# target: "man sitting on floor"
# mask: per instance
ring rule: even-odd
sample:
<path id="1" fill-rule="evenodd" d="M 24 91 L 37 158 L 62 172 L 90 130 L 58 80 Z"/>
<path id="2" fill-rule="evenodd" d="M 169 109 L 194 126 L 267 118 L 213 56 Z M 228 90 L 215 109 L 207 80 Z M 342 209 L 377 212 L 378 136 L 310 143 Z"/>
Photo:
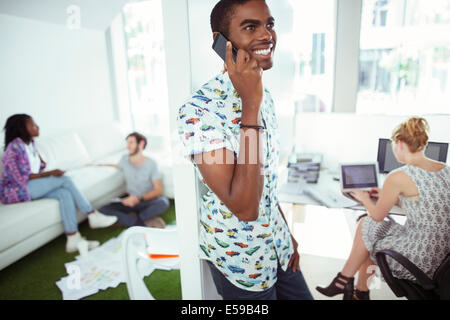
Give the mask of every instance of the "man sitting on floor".
<path id="1" fill-rule="evenodd" d="M 164 221 L 159 216 L 167 210 L 170 204 L 168 199 L 163 196 L 163 189 L 162 176 L 157 164 L 154 160 L 145 156 L 143 152 L 147 144 L 147 140 L 141 133 L 133 132 L 126 138 L 129 154 L 122 157 L 118 165 L 114 164 L 108 164 L 103 166 L 110 166 L 118 168 L 122 170 L 124 174 L 127 186 L 128 196 L 123 198 L 121 202 L 113 202 L 99 209 L 103 214 L 117 216 L 119 223 L 129 227 L 132 226 L 145 226 L 162 228 L 166 227 Z M 137 216 L 131 215 L 133 211 Z"/>

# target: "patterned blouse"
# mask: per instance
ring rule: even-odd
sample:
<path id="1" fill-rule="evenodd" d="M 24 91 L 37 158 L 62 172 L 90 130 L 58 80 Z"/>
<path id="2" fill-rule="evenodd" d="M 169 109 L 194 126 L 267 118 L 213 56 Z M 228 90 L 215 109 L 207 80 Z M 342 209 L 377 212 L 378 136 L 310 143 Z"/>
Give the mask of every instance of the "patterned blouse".
<path id="1" fill-rule="evenodd" d="M 212 262 L 230 282 L 242 289 L 250 291 L 262 291 L 274 286 L 277 276 L 277 263 L 279 262 L 283 270 L 287 269 L 288 263 L 293 253 L 293 247 L 290 232 L 278 208 L 277 177 L 279 151 L 278 147 L 277 126 L 273 102 L 269 91 L 265 90 L 261 107 L 262 122 L 265 127 L 263 148 L 264 156 L 264 186 L 259 208 L 259 216 L 256 221 L 246 222 L 239 220 L 209 188 L 207 193 L 203 198 L 200 215 L 200 243 L 201 255 Z M 240 140 L 241 100 L 234 88 L 228 74 L 224 73 L 217 76 L 203 86 L 187 103 L 180 107 L 177 119 L 180 138 L 183 142 L 183 151 L 185 156 L 202 153 L 224 148 L 234 152 L 238 157 Z M 201 174 L 195 163 L 194 165 L 201 178 Z"/>
<path id="2" fill-rule="evenodd" d="M 31 171 L 28 156 L 26 150 L 26 145 L 21 138 L 17 138 L 9 143 L 2 158 L 2 164 L 4 168 L 4 171 L 0 180 L 0 201 L 4 204 L 10 204 L 27 201 L 31 200 L 28 190 L 27 185 Z M 40 173 L 44 170 L 46 164 L 41 158 Z M 34 145 L 34 141 L 30 142 Z"/>

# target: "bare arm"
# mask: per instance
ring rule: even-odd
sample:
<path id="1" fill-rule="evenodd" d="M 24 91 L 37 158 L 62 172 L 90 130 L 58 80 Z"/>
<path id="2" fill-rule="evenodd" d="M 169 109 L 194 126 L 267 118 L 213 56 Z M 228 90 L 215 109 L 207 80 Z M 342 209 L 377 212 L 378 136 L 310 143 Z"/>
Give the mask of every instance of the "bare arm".
<path id="1" fill-rule="evenodd" d="M 158 180 L 153 181 L 154 189 L 151 191 L 143 195 L 142 196 L 142 197 L 144 201 L 153 199 L 159 197 L 163 195 L 163 186 L 162 179 L 158 179 Z"/>
<path id="2" fill-rule="evenodd" d="M 30 174 L 29 179 L 30 180 L 42 178 L 53 176 L 59 177 L 60 176 L 64 175 L 65 171 L 59 170 L 51 170 L 53 171 L 42 172 L 38 174 Z"/>
<path id="3" fill-rule="evenodd" d="M 236 159 L 234 153 L 227 149 L 223 149 L 197 155 L 194 158 L 205 182 L 219 198 L 231 211 L 235 215 L 242 221 L 253 221 L 257 219 L 259 215 L 259 204 L 262 194 L 264 178 L 261 172 L 262 167 L 261 160 L 254 164 L 250 164 L 249 161 L 245 161 L 245 155 L 251 152 L 260 152 L 259 147 L 255 150 L 250 150 L 254 145 L 243 143 L 244 134 L 241 134 L 241 141 L 239 157 Z"/>
<path id="4" fill-rule="evenodd" d="M 116 164 L 91 164 L 91 166 L 100 166 L 113 167 L 119 169 L 119 166 Z"/>
<path id="5" fill-rule="evenodd" d="M 401 172 L 397 172 L 388 176 L 382 188 L 376 205 L 374 205 L 370 198 L 369 194 L 367 192 L 363 192 L 351 193 L 360 201 L 361 201 L 367 210 L 370 217 L 376 221 L 382 221 L 387 216 L 394 205 L 398 204 L 401 187 L 401 178 L 400 176 Z"/>
<path id="6" fill-rule="evenodd" d="M 210 188 L 241 221 L 255 221 L 259 215 L 259 205 L 262 194 L 264 181 L 260 139 L 262 132 L 254 129 L 241 129 L 239 154 L 237 160 L 233 152 L 225 148 L 193 156 L 195 161 L 205 181 Z M 238 50 L 236 64 L 232 58 L 232 48 L 231 43 L 227 43 L 227 50 L 226 63 L 229 75 L 234 87 L 241 98 L 242 104 L 242 110 L 241 123 L 247 125 L 261 125 L 261 120 L 259 116 L 259 112 L 263 94 L 262 79 L 262 70 L 257 63 L 245 50 Z"/>

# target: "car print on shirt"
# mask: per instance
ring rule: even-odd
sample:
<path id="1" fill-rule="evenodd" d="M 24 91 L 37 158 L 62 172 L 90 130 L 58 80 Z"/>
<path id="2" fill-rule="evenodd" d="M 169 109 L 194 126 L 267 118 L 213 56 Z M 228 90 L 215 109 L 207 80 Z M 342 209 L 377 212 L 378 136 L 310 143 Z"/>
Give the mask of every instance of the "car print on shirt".
<path id="1" fill-rule="evenodd" d="M 233 215 L 232 213 L 224 211 L 225 210 L 220 209 L 220 213 L 221 213 L 224 219 L 230 219 Z"/>
<path id="2" fill-rule="evenodd" d="M 207 224 L 204 222 L 200 220 L 200 222 L 203 226 L 206 232 L 212 234 L 214 233 L 212 228 Z"/>
<path id="3" fill-rule="evenodd" d="M 260 234 L 256 237 L 259 238 L 264 239 L 270 237 L 271 235 L 272 234 L 264 233 L 262 234 Z"/>
<path id="4" fill-rule="evenodd" d="M 205 253 L 207 257 L 210 257 L 210 252 L 204 245 L 200 245 L 201 250 Z"/>
<path id="5" fill-rule="evenodd" d="M 223 268 L 223 261 L 221 259 L 217 258 L 215 263 L 216 263 L 217 266 Z"/>
<path id="6" fill-rule="evenodd" d="M 276 242 L 276 246 L 277 248 L 281 247 L 281 239 L 278 239 Z"/>
<path id="7" fill-rule="evenodd" d="M 238 242 L 234 242 L 235 245 L 240 247 L 242 248 L 246 248 L 249 246 L 246 244 Z"/>
<path id="8" fill-rule="evenodd" d="M 228 269 L 233 273 L 239 273 L 243 274 L 245 271 L 245 269 L 235 266 L 228 266 Z"/>
<path id="9" fill-rule="evenodd" d="M 190 132 L 185 134 L 185 138 L 186 140 L 194 136 L 196 134 L 194 132 Z"/>
<path id="10" fill-rule="evenodd" d="M 218 112 L 216 112 L 216 115 L 223 120 L 227 120 L 227 117 L 225 115 Z"/>
<path id="11" fill-rule="evenodd" d="M 209 131 L 215 129 L 215 127 L 213 126 L 207 125 L 203 125 L 201 128 L 201 130 L 205 132 L 205 131 Z"/>
<path id="12" fill-rule="evenodd" d="M 236 239 L 236 233 L 239 231 L 236 229 L 230 229 L 232 230 L 228 230 L 226 234 L 229 238 L 232 238 Z"/>
<path id="13" fill-rule="evenodd" d="M 250 278 L 255 279 L 261 276 L 263 274 L 259 273 L 255 273 L 257 274 L 250 274 L 249 276 Z"/>
<path id="14" fill-rule="evenodd" d="M 251 282 L 242 280 L 238 279 L 240 280 L 237 280 L 235 281 L 242 285 L 249 288 L 254 286 L 255 284 Z"/>
<path id="15" fill-rule="evenodd" d="M 217 233 L 222 233 L 225 231 L 222 229 L 218 228 L 214 228 L 214 232 Z"/>
<path id="16" fill-rule="evenodd" d="M 257 251 L 260 249 L 260 246 L 258 246 L 245 252 L 247 255 L 251 256 Z"/>
<path id="17" fill-rule="evenodd" d="M 225 248 L 229 247 L 229 244 L 225 242 L 222 241 L 216 237 L 214 237 L 215 240 L 217 244 L 223 248 Z"/>
<path id="18" fill-rule="evenodd" d="M 197 95 L 192 97 L 193 99 L 197 99 L 202 101 L 206 103 L 207 104 L 211 102 L 213 100 L 203 95 Z"/>
<path id="19" fill-rule="evenodd" d="M 241 122 L 241 118 L 237 118 L 231 121 L 233 122 L 231 123 L 235 124 L 239 124 Z"/>
<path id="20" fill-rule="evenodd" d="M 248 225 L 246 225 L 241 229 L 244 231 L 250 231 L 250 232 L 254 230 L 254 226 L 250 225 L 246 224 Z"/>
<path id="21" fill-rule="evenodd" d="M 187 120 L 186 119 L 186 124 L 195 124 L 199 122 L 201 120 L 198 118 L 192 118 Z"/>
<path id="22" fill-rule="evenodd" d="M 226 254 L 231 257 L 237 256 L 241 254 L 240 253 L 235 251 L 227 251 Z"/>
<path id="23" fill-rule="evenodd" d="M 213 92 L 217 94 L 220 98 L 222 100 L 226 100 L 228 96 L 229 95 L 226 95 L 224 91 L 216 89 L 214 89 Z"/>

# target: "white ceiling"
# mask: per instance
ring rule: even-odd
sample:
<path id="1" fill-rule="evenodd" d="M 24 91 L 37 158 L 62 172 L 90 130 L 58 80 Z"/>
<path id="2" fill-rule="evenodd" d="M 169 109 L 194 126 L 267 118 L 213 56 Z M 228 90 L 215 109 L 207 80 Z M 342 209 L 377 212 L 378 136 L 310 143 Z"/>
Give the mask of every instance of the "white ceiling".
<path id="1" fill-rule="evenodd" d="M 91 29 L 104 30 L 108 28 L 113 19 L 121 10 L 126 3 L 137 2 L 132 0 L 0 0 L 0 14 L 6 14 L 58 24 L 66 25 L 70 15 L 67 11 L 70 6 L 75 5 L 80 8 L 80 16 L 81 28 L 86 29 Z"/>

